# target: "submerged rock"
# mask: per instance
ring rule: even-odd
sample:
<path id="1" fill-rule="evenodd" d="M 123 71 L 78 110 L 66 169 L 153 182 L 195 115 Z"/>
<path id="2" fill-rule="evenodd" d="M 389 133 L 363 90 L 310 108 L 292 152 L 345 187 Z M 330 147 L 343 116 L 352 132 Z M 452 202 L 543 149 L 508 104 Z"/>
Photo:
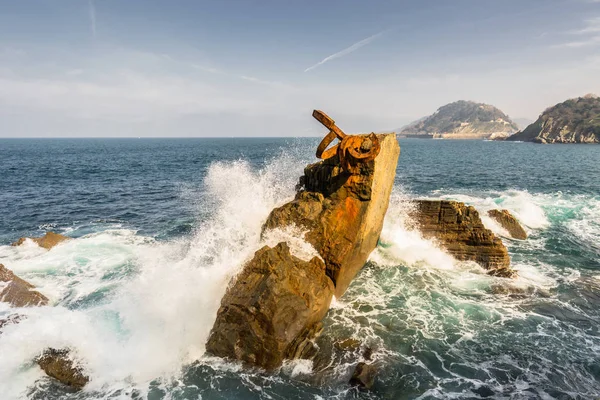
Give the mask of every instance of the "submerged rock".
<path id="1" fill-rule="evenodd" d="M 37 359 L 37 363 L 44 372 L 51 377 L 68 386 L 78 389 L 82 389 L 89 381 L 89 377 L 84 374 L 82 369 L 73 359 L 70 350 L 66 349 L 48 349 Z"/>
<path id="2" fill-rule="evenodd" d="M 3 265 L 0 263 L 0 301 L 6 302 L 15 307 L 21 307 L 47 305 L 49 299 L 37 291 L 32 290 L 35 286 L 17 276 Z"/>
<path id="3" fill-rule="evenodd" d="M 0 319 L 0 335 L 5 327 L 10 325 L 19 323 L 21 320 L 27 318 L 19 314 L 12 314 L 6 317 L 7 318 Z"/>
<path id="4" fill-rule="evenodd" d="M 321 320 L 328 310 L 334 289 L 332 281 L 325 275 L 325 263 L 316 257 L 309 261 L 302 260 L 290 254 L 288 244 L 281 242 L 273 248 L 266 246 L 258 251 L 237 277 L 224 296 L 213 328 L 206 346 L 207 351 L 215 355 L 237 359 L 263 368 L 270 369 L 278 367 L 285 358 L 292 357 L 301 350 L 301 343 L 308 334 Z"/>
<path id="5" fill-rule="evenodd" d="M 296 226 L 306 231 L 304 239 L 316 249 L 320 256 L 309 260 L 302 260 L 292 255 L 287 243 L 280 243 L 273 248 L 263 247 L 232 281 L 223 299 L 206 346 L 207 352 L 219 356 L 238 360 L 267 369 L 279 367 L 284 359 L 300 357 L 315 351 L 312 340 L 322 329 L 321 320 L 328 311 L 332 296 L 341 297 L 354 277 L 363 266 L 379 239 L 393 184 L 399 151 L 399 146 L 394 134 L 354 136 L 346 135 L 323 112 L 315 111 L 313 116 L 331 130 L 317 150 L 317 156 L 327 159 L 306 167 L 294 200 L 272 211 L 263 227 L 263 232 L 270 229 Z M 341 140 L 340 144 L 328 150 L 326 148 L 336 136 Z"/>
<path id="6" fill-rule="evenodd" d="M 419 200 L 415 202 L 417 206 L 412 216 L 417 223 L 424 237 L 437 239 L 444 249 L 457 259 L 463 261 L 475 261 L 488 271 L 490 275 L 502 277 L 513 277 L 517 273 L 510 268 L 510 258 L 507 250 L 500 238 L 496 237 L 491 230 L 485 228 L 476 209 L 461 202 L 442 200 Z"/>
<path id="7" fill-rule="evenodd" d="M 28 239 L 30 239 L 41 247 L 49 250 L 58 244 L 62 242 L 71 239 L 63 235 L 52 232 L 47 232 L 45 235 L 39 238 L 24 238 L 26 237 L 21 238 L 12 244 L 12 246 L 17 246 L 21 245 Z"/>
<path id="8" fill-rule="evenodd" d="M 488 215 L 495 220 L 506 230 L 507 230 L 512 238 L 517 239 L 523 240 L 527 239 L 527 234 L 516 218 L 507 210 L 500 210 L 494 209 L 488 211 Z"/>
<path id="9" fill-rule="evenodd" d="M 376 367 L 372 364 L 368 364 L 360 361 L 357 365 L 349 382 L 353 386 L 355 386 L 366 389 L 371 389 L 374 384 L 376 373 L 377 372 Z"/>

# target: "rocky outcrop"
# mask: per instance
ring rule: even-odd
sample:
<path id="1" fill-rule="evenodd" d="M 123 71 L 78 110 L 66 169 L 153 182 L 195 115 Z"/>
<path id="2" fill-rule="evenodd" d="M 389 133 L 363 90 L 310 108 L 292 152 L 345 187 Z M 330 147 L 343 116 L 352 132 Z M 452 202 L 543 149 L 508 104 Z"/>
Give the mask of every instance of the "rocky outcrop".
<path id="1" fill-rule="evenodd" d="M 546 144 L 559 143 L 600 143 L 600 98 L 594 95 L 587 95 L 583 97 L 568 100 L 545 110 L 536 121 L 525 129 L 509 137 L 507 140 L 514 141 L 522 141 Z"/>
<path id="2" fill-rule="evenodd" d="M 76 389 L 82 389 L 89 381 L 89 377 L 85 375 L 81 367 L 73 359 L 70 350 L 64 349 L 48 349 L 36 360 L 41 369 L 49 376 L 56 379 L 65 385 L 70 386 Z"/>
<path id="3" fill-rule="evenodd" d="M 239 359 L 250 364 L 269 369 L 278 367 L 284 359 L 293 356 L 297 351 L 298 338 L 318 324 L 328 311 L 334 288 L 332 282 L 325 273 L 325 263 L 316 257 L 309 261 L 302 260 L 292 255 L 287 243 L 280 243 L 273 248 L 267 246 L 257 251 L 253 259 L 247 264 L 223 297 L 222 306 L 219 310 L 214 327 L 206 347 L 212 354 Z"/>
<path id="4" fill-rule="evenodd" d="M 364 362 L 359 362 L 356 367 L 349 382 L 351 386 L 356 386 L 363 389 L 371 389 L 374 384 L 377 370 L 373 364 L 368 364 Z"/>
<path id="5" fill-rule="evenodd" d="M 69 386 L 80 389 L 89 381 L 88 377 L 84 375 L 80 367 L 76 365 L 72 358 L 69 350 L 64 350 L 48 349 L 36 360 L 38 364 L 48 375 Z M 11 271 L 0 264 L 0 289 L 4 283 L 4 287 L 0 293 L 0 301 L 4 301 L 9 303 L 15 307 L 42 306 L 48 304 L 48 298 L 37 291 L 32 290 L 35 286 L 18 277 Z M 27 317 L 17 314 L 12 314 L 5 318 L 0 320 L 0 334 L 6 326 L 18 323 Z"/>
<path id="6" fill-rule="evenodd" d="M 488 271 L 490 275 L 502 277 L 513 277 L 517 273 L 510 268 L 510 258 L 507 250 L 500 239 L 494 235 L 492 231 L 485 228 L 476 209 L 461 202 L 442 200 L 417 200 L 416 208 L 412 215 L 424 237 L 436 239 L 444 249 L 457 259 L 463 261 L 475 261 Z"/>
<path id="7" fill-rule="evenodd" d="M 16 307 L 39 306 L 48 304 L 48 298 L 37 291 L 33 290 L 35 286 L 18 277 L 11 271 L 0 264 L 0 301 L 9 303 L 13 306 Z"/>
<path id="8" fill-rule="evenodd" d="M 342 142 L 338 153 L 318 163 L 307 166 L 294 200 L 272 211 L 263 227 L 263 231 L 292 225 L 303 229 L 306 233 L 304 239 L 316 249 L 320 256 L 305 261 L 292 255 L 287 243 L 280 243 L 273 248 L 266 247 L 258 251 L 231 283 L 223 299 L 206 346 L 207 352 L 218 356 L 240 360 L 249 364 L 268 369 L 279 367 L 283 360 L 300 356 L 311 340 L 321 329 L 321 321 L 329 308 L 332 296 L 341 296 L 377 244 L 392 189 L 399 152 L 399 146 L 394 134 L 348 139 Z M 376 158 L 359 162 L 353 157 L 343 158 L 347 148 L 349 153 L 369 152 L 375 146 L 380 146 Z M 339 129 L 326 119 L 332 130 Z M 358 146 L 350 148 L 353 143 Z"/>
<path id="9" fill-rule="evenodd" d="M 303 190 L 298 193 L 295 200 L 273 210 L 264 225 L 264 229 L 270 229 L 293 225 L 306 229 L 305 240 L 314 246 L 325 262 L 327 274 L 335 284 L 335 297 L 341 297 L 356 274 L 363 266 L 379 239 L 393 184 L 399 151 L 399 147 L 394 134 L 380 135 L 381 151 L 376 160 L 360 165 L 360 174 L 350 175 L 342 170 L 337 156 L 307 167 L 300 181 Z"/>
<path id="10" fill-rule="evenodd" d="M 49 250 L 58 244 L 65 241 L 71 238 L 52 232 L 47 232 L 45 235 L 39 238 L 24 238 L 26 237 L 21 238 L 12 244 L 12 246 L 17 246 L 21 245 L 28 239 L 30 239 L 41 247 Z"/>
<path id="11" fill-rule="evenodd" d="M 527 239 L 527 234 L 516 218 L 507 210 L 502 210 L 494 209 L 488 211 L 488 215 L 496 221 L 509 233 L 512 238 L 516 239 L 523 240 Z"/>

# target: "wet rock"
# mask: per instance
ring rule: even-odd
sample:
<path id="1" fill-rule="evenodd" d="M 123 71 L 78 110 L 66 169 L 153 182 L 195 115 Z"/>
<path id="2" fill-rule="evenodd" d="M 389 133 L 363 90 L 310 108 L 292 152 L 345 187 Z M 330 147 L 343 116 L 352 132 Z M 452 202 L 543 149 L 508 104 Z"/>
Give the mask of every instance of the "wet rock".
<path id="1" fill-rule="evenodd" d="M 367 364 L 363 362 L 359 362 L 356 367 L 349 382 L 352 386 L 356 386 L 360 388 L 367 389 L 371 389 L 374 384 L 375 380 L 376 372 L 377 372 L 376 367 L 372 364 Z"/>
<path id="2" fill-rule="evenodd" d="M 533 286 L 521 286 L 502 284 L 495 284 L 490 286 L 491 292 L 496 295 L 506 295 L 512 298 L 530 298 L 533 296 L 544 298 L 548 298 L 552 296 L 551 292 L 545 289 Z"/>
<path id="3" fill-rule="evenodd" d="M 89 381 L 89 377 L 85 375 L 82 369 L 73 359 L 70 350 L 66 349 L 48 349 L 36 360 L 41 369 L 49 376 L 68 386 L 78 389 L 82 389 Z"/>
<path id="4" fill-rule="evenodd" d="M 377 135 L 381 148 L 380 152 L 374 160 L 356 165 L 357 173 L 351 174 L 344 170 L 337 155 L 318 163 L 307 166 L 300 180 L 302 189 L 293 201 L 273 210 L 264 225 L 264 230 L 295 225 L 307 230 L 305 240 L 317 250 L 325 262 L 327 273 L 335 285 L 335 297 L 341 297 L 354 277 L 364 265 L 368 257 L 377 244 L 382 228 L 394 180 L 396 167 L 400 150 L 395 134 Z"/>
<path id="5" fill-rule="evenodd" d="M 32 240 L 41 247 L 49 250 L 58 244 L 65 241 L 71 238 L 52 232 L 47 232 L 45 235 L 39 238 L 24 238 L 26 237 L 21 238 L 12 244 L 12 246 L 17 246 L 21 245 L 28 239 Z"/>
<path id="6" fill-rule="evenodd" d="M 360 348 L 362 342 L 358 340 L 353 338 L 349 338 L 347 339 L 338 341 L 334 343 L 334 346 L 338 349 L 344 351 L 354 351 Z"/>
<path id="7" fill-rule="evenodd" d="M 510 258 L 507 250 L 500 238 L 496 237 L 491 230 L 485 228 L 476 209 L 461 202 L 442 200 L 417 200 L 416 208 L 412 215 L 424 237 L 437 239 L 441 246 L 455 258 L 462 261 L 475 261 L 488 271 L 490 275 L 502 277 L 516 277 L 516 272 L 510 268 Z"/>
<path id="8" fill-rule="evenodd" d="M 526 232 L 514 216 L 507 210 L 500 210 L 494 209 L 488 211 L 488 215 L 495 220 L 506 230 L 507 230 L 512 238 L 517 239 L 523 240 L 527 239 L 527 234 Z"/>
<path id="9" fill-rule="evenodd" d="M 18 277 L 11 271 L 1 264 L 0 265 L 0 301 L 6 302 L 15 307 L 40 306 L 48 304 L 48 298 L 37 291 L 32 290 L 35 286 Z"/>
<path id="10" fill-rule="evenodd" d="M 326 154 L 335 154 L 320 162 L 307 166 L 297 188 L 298 192 L 294 200 L 272 211 L 263 228 L 263 232 L 270 229 L 296 226 L 306 230 L 305 240 L 315 248 L 320 256 L 304 261 L 292 255 L 286 243 L 280 243 L 273 248 L 265 247 L 257 252 L 252 260 L 243 267 L 242 271 L 231 283 L 223 299 L 206 346 L 207 352 L 267 369 L 278 368 L 284 359 L 312 357 L 317 350 L 313 340 L 322 330 L 321 320 L 327 312 L 333 295 L 341 297 L 353 278 L 362 267 L 379 239 L 393 184 L 399 151 L 399 146 L 394 134 L 372 136 L 350 137 L 340 145 L 338 152 L 328 150 Z M 364 157 L 364 161 L 358 161 L 362 154 L 376 154 L 375 158 Z M 359 158 L 346 157 L 343 149 Z M 329 124 L 333 124 L 333 120 L 323 119 Z"/>
<path id="11" fill-rule="evenodd" d="M 315 329 L 328 310 L 334 290 L 333 283 L 326 275 L 324 262 L 316 257 L 309 261 L 302 260 L 290 254 L 290 249 L 286 243 L 280 243 L 272 248 L 266 246 L 255 253 L 254 257 L 243 269 L 230 286 L 224 296 L 206 347 L 208 352 L 218 356 L 235 359 L 267 369 L 272 369 L 280 366 L 284 358 L 291 358 L 297 353 L 302 351 L 302 343 L 308 338 L 316 334 Z"/>

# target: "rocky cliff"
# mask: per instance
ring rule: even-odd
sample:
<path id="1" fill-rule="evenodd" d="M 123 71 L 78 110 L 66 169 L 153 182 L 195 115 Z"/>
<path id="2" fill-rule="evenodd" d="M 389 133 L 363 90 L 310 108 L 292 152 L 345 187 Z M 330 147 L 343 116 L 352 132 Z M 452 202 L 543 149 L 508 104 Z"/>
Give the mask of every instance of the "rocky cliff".
<path id="1" fill-rule="evenodd" d="M 588 95 L 583 97 L 568 100 L 545 110 L 535 122 L 522 131 L 511 136 L 506 140 L 542 143 L 600 143 L 600 98 L 594 95 Z"/>
<path id="2" fill-rule="evenodd" d="M 429 137 L 453 139 L 491 138 L 497 136 L 507 136 L 519 130 L 518 126 L 505 114 L 494 106 L 461 100 L 441 107 L 432 115 L 414 122 L 400 130 L 400 135 L 415 137 Z"/>
<path id="3" fill-rule="evenodd" d="M 305 231 L 304 239 L 314 247 L 320 256 L 309 260 L 302 260 L 292 255 L 286 243 L 280 243 L 273 248 L 266 247 L 258 251 L 231 283 L 223 299 L 206 346 L 208 352 L 218 356 L 240 360 L 253 365 L 269 369 L 278 367 L 285 358 L 293 358 L 302 353 L 303 348 L 320 329 L 320 321 L 328 310 L 332 296 L 341 296 L 375 247 L 381 232 L 394 180 L 399 148 L 395 134 L 352 137 L 337 133 L 341 140 L 340 146 L 325 154 L 333 155 L 318 163 L 307 166 L 295 199 L 271 212 L 264 226 L 264 231 L 293 225 Z M 319 147 L 318 155 L 322 153 L 328 142 Z M 338 127 L 332 126 L 330 134 Z"/>

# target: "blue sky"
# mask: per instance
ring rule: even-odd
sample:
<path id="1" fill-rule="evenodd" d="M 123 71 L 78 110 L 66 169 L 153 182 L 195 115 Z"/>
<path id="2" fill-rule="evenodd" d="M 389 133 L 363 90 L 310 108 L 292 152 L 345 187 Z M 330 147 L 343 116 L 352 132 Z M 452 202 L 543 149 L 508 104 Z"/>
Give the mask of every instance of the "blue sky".
<path id="1" fill-rule="evenodd" d="M 315 107 L 328 112 L 343 129 L 351 132 L 395 129 L 452 101 L 464 99 L 494 104 L 514 118 L 535 119 L 545 108 L 563 100 L 592 92 L 600 94 L 600 0 L 534 0 L 296 1 L 270 0 L 222 1 L 0 0 L 0 137 L 97 136 L 300 136 L 324 134 L 323 129 L 309 117 Z"/>

